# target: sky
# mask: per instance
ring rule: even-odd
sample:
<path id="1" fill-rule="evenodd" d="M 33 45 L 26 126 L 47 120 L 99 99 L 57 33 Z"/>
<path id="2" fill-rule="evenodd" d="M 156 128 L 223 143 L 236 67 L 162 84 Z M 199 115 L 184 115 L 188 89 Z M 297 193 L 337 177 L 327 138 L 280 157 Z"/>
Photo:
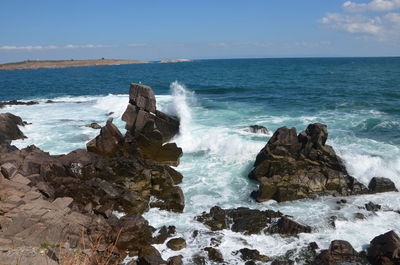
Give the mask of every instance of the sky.
<path id="1" fill-rule="evenodd" d="M 41 59 L 90 59 L 103 58 L 153 60 L 182 58 L 197 59 L 290 57 L 400 56 L 400 0 L 356 0 L 352 1 L 334 0 L 169 0 L 67 0 L 0 0 L 0 63 L 8 62 Z"/>

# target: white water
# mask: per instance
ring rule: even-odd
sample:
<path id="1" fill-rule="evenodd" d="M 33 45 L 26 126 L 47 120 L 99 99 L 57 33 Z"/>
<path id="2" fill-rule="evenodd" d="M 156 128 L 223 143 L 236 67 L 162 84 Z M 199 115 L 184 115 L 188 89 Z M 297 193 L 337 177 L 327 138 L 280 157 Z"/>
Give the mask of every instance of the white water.
<path id="1" fill-rule="evenodd" d="M 400 188 L 400 149 L 396 146 L 366 138 L 356 138 L 348 128 L 361 123 L 368 117 L 383 115 L 382 113 L 371 111 L 347 114 L 331 112 L 318 113 L 308 116 L 271 116 L 266 113 L 255 116 L 245 110 L 247 106 L 242 103 L 230 103 L 220 107 L 223 103 L 217 101 L 218 108 L 205 107 L 203 103 L 207 100 L 207 107 L 214 102 L 208 99 L 196 99 L 195 95 L 178 82 L 171 83 L 171 95 L 157 96 L 157 109 L 177 115 L 181 120 L 181 131 L 174 141 L 183 148 L 184 154 L 178 169 L 185 176 L 181 186 L 185 195 L 186 204 L 184 213 L 178 214 L 152 209 L 144 215 L 153 226 L 176 225 L 178 236 L 183 236 L 189 245 L 186 249 L 177 252 L 169 250 L 165 245 L 156 245 L 164 257 L 182 254 L 190 265 L 190 257 L 194 254 L 206 255 L 202 249 L 210 245 L 211 238 L 218 238 L 221 242 L 219 248 L 228 264 L 243 264 L 241 260 L 231 253 L 243 247 L 258 249 L 261 253 L 269 256 L 282 255 L 288 250 L 306 245 L 314 240 L 322 248 L 327 248 L 331 240 L 338 239 L 348 240 L 357 250 L 361 250 L 374 237 L 389 230 L 394 230 L 400 234 L 400 215 L 390 211 L 383 211 L 373 214 L 359 208 L 369 201 L 381 204 L 385 210 L 393 209 L 399 210 L 400 196 L 395 193 L 347 197 L 348 203 L 339 207 L 335 202 L 341 198 L 324 197 L 314 200 L 304 200 L 279 204 L 273 201 L 261 204 L 256 203 L 249 198 L 250 192 L 258 186 L 246 177 L 258 152 L 266 143 L 271 135 L 252 134 L 244 131 L 243 127 L 254 124 L 264 125 L 272 131 L 281 126 L 296 126 L 300 132 L 308 123 L 319 121 L 329 124 L 330 138 L 328 143 L 332 145 L 345 162 L 349 172 L 366 185 L 373 176 L 390 177 Z M 80 126 L 92 122 L 104 124 L 110 112 L 122 132 L 125 124 L 119 119 L 127 106 L 128 95 L 109 95 L 107 96 L 75 97 L 56 98 L 59 103 L 47 104 L 42 99 L 41 104 L 30 106 L 11 106 L 1 111 L 8 111 L 20 116 L 32 124 L 22 128 L 28 139 L 14 142 L 20 148 L 30 144 L 34 144 L 54 155 L 85 147 L 85 143 L 97 135 L 98 130 Z M 297 221 L 314 227 L 313 234 L 302 234 L 298 237 L 285 238 L 267 235 L 244 236 L 227 230 L 213 233 L 193 218 L 215 205 L 228 208 L 243 206 L 260 209 L 275 209 L 292 216 Z M 328 225 L 329 216 L 338 216 L 335 230 Z M 354 214 L 360 212 L 367 216 L 366 220 L 355 219 Z M 199 236 L 194 239 L 191 234 L 195 230 L 200 230 Z"/>

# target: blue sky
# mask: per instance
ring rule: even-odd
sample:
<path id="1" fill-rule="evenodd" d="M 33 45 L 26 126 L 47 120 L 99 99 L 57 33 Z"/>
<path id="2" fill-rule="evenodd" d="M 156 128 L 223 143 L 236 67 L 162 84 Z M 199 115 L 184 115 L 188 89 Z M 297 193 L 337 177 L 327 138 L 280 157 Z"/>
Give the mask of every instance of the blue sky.
<path id="1" fill-rule="evenodd" d="M 207 0 L 198 1 L 168 0 L 125 1 L 79 0 L 58 1 L 51 0 L 1 0 L 0 5 L 0 62 L 6 62 L 30 59 L 70 59 L 115 58 L 152 60 L 178 58 L 227 58 L 274 57 L 343 56 L 400 56 L 400 0 L 356 0 L 352 1 L 334 0 Z"/>

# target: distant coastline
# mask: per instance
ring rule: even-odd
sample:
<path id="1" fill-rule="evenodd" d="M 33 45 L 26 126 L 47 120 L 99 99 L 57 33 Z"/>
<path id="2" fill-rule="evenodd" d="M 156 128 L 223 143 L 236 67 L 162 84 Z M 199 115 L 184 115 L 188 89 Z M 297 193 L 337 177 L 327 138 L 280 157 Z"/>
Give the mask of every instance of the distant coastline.
<path id="1" fill-rule="evenodd" d="M 93 60 L 31 60 L 19 62 L 0 64 L 0 70 L 16 70 L 29 69 L 52 68 L 58 68 L 75 67 L 88 66 L 109 65 L 132 64 L 148 63 L 151 61 L 139 60 L 131 60 L 109 59 L 97 59 Z"/>
<path id="2" fill-rule="evenodd" d="M 105 59 L 83 60 L 70 60 L 29 60 L 25 61 L 0 64 L 0 70 L 17 70 L 30 69 L 53 68 L 80 67 L 85 66 L 113 65 L 130 64 L 135 64 L 160 63 L 169 63 L 186 62 L 190 62 L 194 60 L 188 59 L 172 59 L 156 61 L 136 60 L 114 59 Z"/>

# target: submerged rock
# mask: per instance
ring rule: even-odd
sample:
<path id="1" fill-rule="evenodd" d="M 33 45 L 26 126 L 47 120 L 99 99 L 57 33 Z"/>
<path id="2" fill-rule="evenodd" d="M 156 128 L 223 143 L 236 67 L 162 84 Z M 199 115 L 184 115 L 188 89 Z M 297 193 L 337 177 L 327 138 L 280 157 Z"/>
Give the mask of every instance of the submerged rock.
<path id="1" fill-rule="evenodd" d="M 91 124 L 87 124 L 83 126 L 95 129 L 101 129 L 102 128 L 101 125 L 100 125 L 97 123 L 89 123 Z"/>
<path id="2" fill-rule="evenodd" d="M 331 146 L 325 144 L 328 137 L 327 126 L 319 123 L 309 124 L 306 130 L 297 135 L 295 128 L 282 127 L 277 130 L 266 145 L 259 153 L 254 164 L 254 169 L 250 172 L 249 177 L 259 181 L 259 189 L 255 194 L 256 199 L 260 202 L 273 199 L 279 202 L 288 201 L 328 194 L 337 195 L 350 195 L 367 193 L 368 189 L 353 177 L 349 176 L 344 165 Z"/>
<path id="3" fill-rule="evenodd" d="M 282 235 L 293 236 L 303 232 L 309 233 L 312 229 L 310 227 L 301 225 L 293 221 L 282 215 L 282 213 L 269 210 L 261 211 L 242 207 L 235 209 L 228 209 L 224 210 L 217 206 L 214 206 L 209 213 L 203 212 L 201 216 L 196 217 L 196 220 L 208 226 L 213 231 L 226 229 L 230 229 L 235 232 L 240 232 L 247 235 L 256 234 L 263 232 L 274 233 L 278 233 Z"/>
<path id="4" fill-rule="evenodd" d="M 266 127 L 258 125 L 252 125 L 245 129 L 245 130 L 252 133 L 264 134 L 268 134 L 268 129 Z"/>
<path id="5" fill-rule="evenodd" d="M 381 205 L 377 204 L 374 203 L 370 201 L 371 202 L 369 202 L 366 204 L 365 205 L 366 210 L 369 211 L 374 211 L 372 212 L 379 211 L 381 209 Z"/>
<path id="6" fill-rule="evenodd" d="M 0 102 L 0 109 L 3 108 L 7 105 L 35 105 L 40 103 L 36 101 L 22 101 L 12 100 L 10 101 L 4 102 Z"/>
<path id="7" fill-rule="evenodd" d="M 390 231 L 386 233 L 376 237 L 370 242 L 370 246 L 367 250 L 367 256 L 372 264 L 391 264 L 400 264 L 400 238 L 394 231 Z"/>
<path id="8" fill-rule="evenodd" d="M 222 253 L 217 249 L 212 247 L 207 247 L 203 249 L 208 253 L 208 257 L 210 261 L 213 261 L 219 263 L 223 263 L 224 261 Z"/>
<path id="9" fill-rule="evenodd" d="M 240 254 L 240 258 L 244 261 L 258 261 L 265 262 L 270 261 L 270 258 L 264 255 L 260 254 L 260 252 L 259 251 L 255 249 L 243 248 L 238 251 L 234 252 L 235 255 Z"/>

